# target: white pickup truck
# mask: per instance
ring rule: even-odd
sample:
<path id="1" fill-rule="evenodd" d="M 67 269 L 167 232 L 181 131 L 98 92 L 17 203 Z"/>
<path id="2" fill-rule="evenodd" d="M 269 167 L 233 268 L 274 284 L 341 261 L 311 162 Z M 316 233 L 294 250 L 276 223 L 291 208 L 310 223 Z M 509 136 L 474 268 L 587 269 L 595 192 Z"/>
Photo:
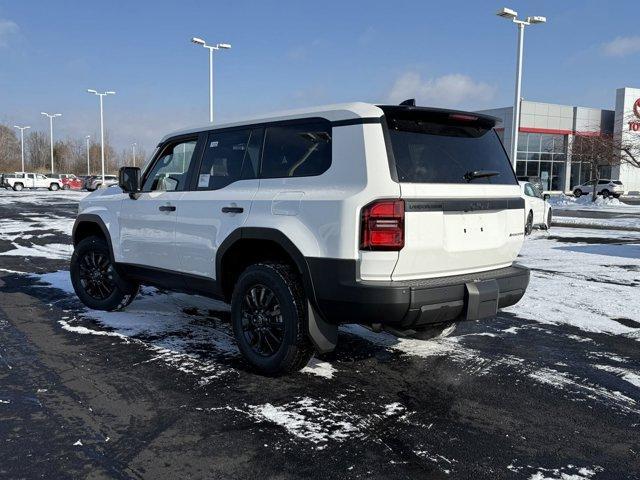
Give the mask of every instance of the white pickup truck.
<path id="1" fill-rule="evenodd" d="M 62 185 L 60 179 L 50 178 L 42 174 L 36 173 L 17 172 L 13 173 L 5 174 L 2 177 L 2 187 L 7 188 L 11 188 L 15 191 L 19 191 L 25 188 L 47 188 L 52 191 L 55 191 L 60 189 Z"/>

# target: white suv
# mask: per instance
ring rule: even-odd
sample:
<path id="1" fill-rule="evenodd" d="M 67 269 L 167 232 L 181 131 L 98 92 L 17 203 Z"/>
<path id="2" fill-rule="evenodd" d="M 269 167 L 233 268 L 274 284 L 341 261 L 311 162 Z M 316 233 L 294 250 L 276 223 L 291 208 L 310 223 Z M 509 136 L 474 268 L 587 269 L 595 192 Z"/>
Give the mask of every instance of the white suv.
<path id="1" fill-rule="evenodd" d="M 103 180 L 101 175 L 97 175 L 87 186 L 87 191 L 93 191 L 98 189 L 102 186 Z M 104 175 L 104 183 L 106 187 L 109 187 L 118 184 L 118 177 L 114 175 Z"/>
<path id="2" fill-rule="evenodd" d="M 91 309 L 116 310 L 129 305 L 141 284 L 214 297 L 231 303 L 233 329 L 240 349 L 247 360 L 261 372 L 276 374 L 303 368 L 315 350 L 326 352 L 335 348 L 339 323 L 357 323 L 406 335 L 447 331 L 453 322 L 494 316 L 499 308 L 515 304 L 523 296 L 529 281 L 529 270 L 514 263 L 524 240 L 523 221 L 524 207 L 516 177 L 494 127 L 495 119 L 484 115 L 406 105 L 388 106 L 354 103 L 285 113 L 231 124 L 180 131 L 165 137 L 144 172 L 132 166 L 120 169 L 120 188 L 101 189 L 82 199 L 73 231 L 74 253 L 71 262 L 71 278 L 78 297 Z"/>
<path id="3" fill-rule="evenodd" d="M 620 180 L 601 179 L 597 181 L 596 192 L 597 195 L 601 195 L 605 198 L 611 196 L 618 198 L 625 193 L 623 184 Z M 578 198 L 583 195 L 592 194 L 596 180 L 591 180 L 573 187 L 574 196 Z"/>

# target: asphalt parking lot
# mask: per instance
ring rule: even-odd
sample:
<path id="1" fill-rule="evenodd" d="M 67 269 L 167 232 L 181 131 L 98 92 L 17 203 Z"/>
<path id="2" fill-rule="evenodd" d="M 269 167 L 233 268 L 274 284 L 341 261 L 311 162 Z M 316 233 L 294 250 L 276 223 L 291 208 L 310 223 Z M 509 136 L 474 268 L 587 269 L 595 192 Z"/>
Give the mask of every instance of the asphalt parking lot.
<path id="1" fill-rule="evenodd" d="M 0 192 L 0 478 L 317 478 L 632 479 L 640 476 L 640 234 L 566 227 L 536 233 L 527 239 L 520 260 L 533 268 L 530 290 L 523 301 L 494 319 L 461 324 L 450 338 L 428 341 L 398 339 L 350 325 L 341 330 L 337 352 L 314 360 L 303 372 L 283 378 L 265 378 L 249 372 L 234 346 L 226 305 L 214 301 L 146 288 L 124 313 L 88 312 L 71 293 L 68 272 L 70 233 L 80 192 Z"/>

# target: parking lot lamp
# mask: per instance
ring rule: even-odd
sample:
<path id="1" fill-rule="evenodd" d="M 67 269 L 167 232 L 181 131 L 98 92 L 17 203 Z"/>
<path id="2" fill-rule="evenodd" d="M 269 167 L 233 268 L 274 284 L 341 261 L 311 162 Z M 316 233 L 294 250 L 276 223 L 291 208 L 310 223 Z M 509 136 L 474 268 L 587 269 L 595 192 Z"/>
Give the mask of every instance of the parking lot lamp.
<path id="1" fill-rule="evenodd" d="M 85 138 L 86 142 L 86 146 L 87 166 L 87 176 L 90 176 L 90 140 L 91 136 L 86 134 Z"/>
<path id="2" fill-rule="evenodd" d="M 103 97 L 107 95 L 115 95 L 115 91 L 106 91 L 101 93 L 93 89 L 87 89 L 87 92 L 99 96 L 100 112 L 101 143 L 101 160 L 102 180 L 101 187 L 104 188 L 106 187 L 105 176 L 105 160 L 104 137 L 104 126 L 103 103 Z"/>
<path id="3" fill-rule="evenodd" d="M 21 142 L 21 164 L 22 172 L 26 171 L 25 170 L 24 157 L 24 130 L 31 128 L 30 126 L 20 126 L 14 125 L 14 128 L 16 128 L 20 130 Z"/>
<path id="4" fill-rule="evenodd" d="M 521 83 L 523 54 L 524 29 L 527 25 L 546 23 L 546 17 L 540 16 L 531 16 L 526 18 L 526 20 L 519 20 L 517 17 L 517 12 L 508 8 L 503 8 L 495 14 L 501 17 L 511 21 L 518 26 L 517 56 L 515 94 L 513 113 L 510 152 L 511 162 L 515 167 L 516 161 L 517 148 L 520 120 L 521 92 Z"/>
<path id="5" fill-rule="evenodd" d="M 41 112 L 41 114 L 48 117 L 49 118 L 50 126 L 50 145 L 51 167 L 51 174 L 55 173 L 54 172 L 54 166 L 53 143 L 53 118 L 62 116 L 63 115 L 59 113 L 51 114 L 45 112 Z"/>
<path id="6" fill-rule="evenodd" d="M 137 144 L 138 143 L 134 142 L 132 144 L 132 155 L 133 165 L 135 168 L 136 164 L 136 148 Z"/>
<path id="7" fill-rule="evenodd" d="M 191 42 L 197 45 L 203 46 L 209 50 L 209 120 L 212 124 L 214 120 L 213 97 L 214 91 L 213 68 L 213 51 L 223 49 L 231 49 L 231 45 L 226 43 L 220 43 L 213 45 L 207 45 L 206 41 L 198 37 L 192 37 Z"/>

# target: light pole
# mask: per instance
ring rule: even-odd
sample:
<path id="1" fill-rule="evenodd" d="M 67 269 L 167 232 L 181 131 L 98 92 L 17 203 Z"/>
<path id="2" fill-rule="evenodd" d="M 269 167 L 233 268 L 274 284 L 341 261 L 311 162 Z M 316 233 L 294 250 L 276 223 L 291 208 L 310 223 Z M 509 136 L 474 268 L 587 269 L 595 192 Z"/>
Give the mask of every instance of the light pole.
<path id="1" fill-rule="evenodd" d="M 90 135 L 86 135 L 85 137 L 86 141 L 86 146 L 87 166 L 87 176 L 90 176 L 90 140 L 91 136 Z"/>
<path id="2" fill-rule="evenodd" d="M 31 128 L 30 126 L 20 126 L 14 125 L 14 128 L 16 128 L 20 130 L 21 134 L 21 164 L 22 172 L 26 171 L 25 170 L 24 157 L 24 130 Z"/>
<path id="3" fill-rule="evenodd" d="M 232 45 L 225 43 L 220 43 L 213 45 L 207 45 L 206 41 L 200 38 L 196 37 L 192 37 L 191 42 L 197 45 L 200 45 L 209 50 L 209 120 L 212 124 L 214 120 L 213 97 L 214 90 L 213 69 L 213 51 L 223 49 L 230 49 Z"/>
<path id="4" fill-rule="evenodd" d="M 104 139 L 104 127 L 103 104 L 103 97 L 107 95 L 115 95 L 115 91 L 107 91 L 100 93 L 93 89 L 87 89 L 87 92 L 99 96 L 100 112 L 101 143 L 101 158 L 102 182 L 101 187 L 106 188 L 105 175 L 105 162 Z"/>
<path id="5" fill-rule="evenodd" d="M 513 112 L 511 141 L 510 150 L 510 154 L 512 163 L 515 167 L 516 163 L 517 147 L 520 122 L 521 88 L 522 67 L 523 57 L 524 27 L 530 25 L 535 24 L 546 23 L 546 17 L 540 16 L 531 16 L 526 18 L 526 20 L 519 20 L 517 17 L 517 12 L 508 8 L 503 8 L 497 12 L 497 15 L 513 22 L 518 28 L 517 57 L 515 95 Z"/>
<path id="6" fill-rule="evenodd" d="M 133 142 L 135 143 L 132 143 L 132 153 L 133 165 L 135 168 L 136 160 L 136 149 L 137 143 Z"/>
<path id="7" fill-rule="evenodd" d="M 50 144 L 51 166 L 51 174 L 55 173 L 54 172 L 54 167 L 53 144 L 53 118 L 62 116 L 63 115 L 59 113 L 51 114 L 45 112 L 41 112 L 41 114 L 48 117 L 49 118 L 50 126 Z"/>

